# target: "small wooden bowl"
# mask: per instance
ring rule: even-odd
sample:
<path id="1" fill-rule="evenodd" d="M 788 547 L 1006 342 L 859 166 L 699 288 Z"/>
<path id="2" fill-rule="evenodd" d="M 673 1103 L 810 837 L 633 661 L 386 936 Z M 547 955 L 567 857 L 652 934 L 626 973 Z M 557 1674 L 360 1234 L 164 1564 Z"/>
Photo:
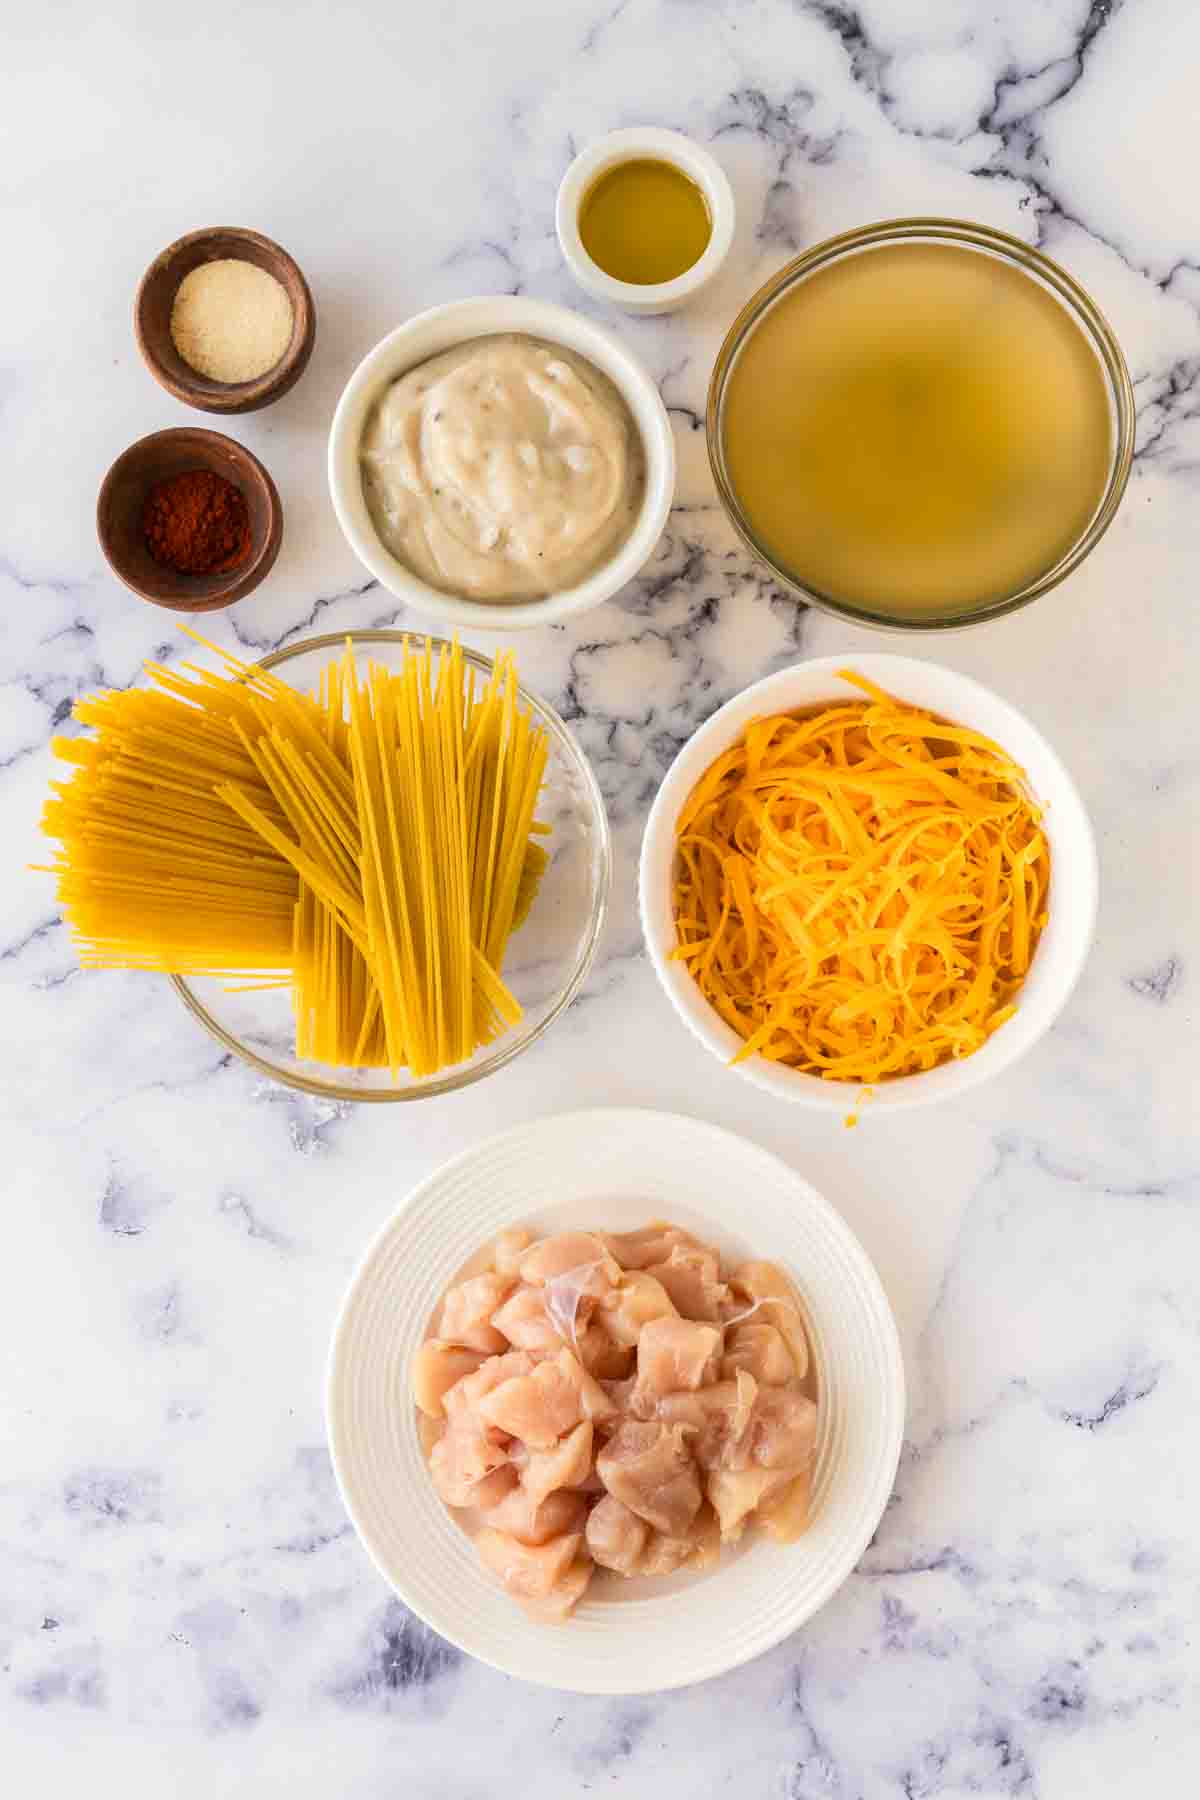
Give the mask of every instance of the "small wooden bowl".
<path id="1" fill-rule="evenodd" d="M 298 265 L 277 243 L 255 231 L 231 227 L 214 227 L 192 232 L 176 240 L 155 259 L 141 280 L 135 302 L 133 327 L 143 359 L 156 380 L 177 399 L 202 411 L 229 414 L 255 411 L 271 403 L 290 390 L 308 365 L 315 339 L 315 309 L 310 290 Z M 183 279 L 200 264 L 228 258 L 244 260 L 262 268 L 284 286 L 293 307 L 293 329 L 289 346 L 274 367 L 253 380 L 231 384 L 217 382 L 193 370 L 176 350 L 169 325 L 176 293 Z"/>
<path id="2" fill-rule="evenodd" d="M 247 595 L 267 576 L 276 559 L 282 538 L 282 507 L 275 484 L 266 469 L 246 448 L 222 434 L 196 427 L 160 431 L 135 442 L 121 454 L 107 473 L 97 500 L 97 529 L 102 550 L 114 574 L 139 597 L 176 611 L 197 613 L 220 609 Z M 209 575 L 181 574 L 153 559 L 143 537 L 142 516 L 148 491 L 159 481 L 195 469 L 207 469 L 233 483 L 243 495 L 248 509 L 252 540 L 248 559 L 235 570 Z"/>

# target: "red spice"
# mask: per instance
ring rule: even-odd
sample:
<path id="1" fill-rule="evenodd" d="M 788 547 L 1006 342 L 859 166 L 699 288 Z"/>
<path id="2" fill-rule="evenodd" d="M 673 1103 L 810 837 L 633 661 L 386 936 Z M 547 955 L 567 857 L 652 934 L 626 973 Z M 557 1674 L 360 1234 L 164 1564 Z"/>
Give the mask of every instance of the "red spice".
<path id="1" fill-rule="evenodd" d="M 142 529 L 149 553 L 157 561 L 182 574 L 209 575 L 234 571 L 246 560 L 252 546 L 247 504 L 237 486 L 208 469 L 195 469 L 156 483 L 149 491 L 143 508 Z"/>

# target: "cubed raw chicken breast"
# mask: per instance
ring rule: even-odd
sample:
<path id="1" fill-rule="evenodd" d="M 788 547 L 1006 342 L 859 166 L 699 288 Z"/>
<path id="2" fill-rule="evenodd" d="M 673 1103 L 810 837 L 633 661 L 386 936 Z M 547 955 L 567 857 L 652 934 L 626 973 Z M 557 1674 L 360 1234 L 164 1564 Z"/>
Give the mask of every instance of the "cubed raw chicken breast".
<path id="1" fill-rule="evenodd" d="M 594 1428 L 591 1419 L 584 1419 L 549 1449 L 526 1449 L 523 1454 L 522 1485 L 535 1505 L 558 1489 L 577 1489 L 588 1480 L 592 1467 Z"/>
<path id="2" fill-rule="evenodd" d="M 527 1229 L 515 1228 L 502 1233 L 496 1240 L 492 1252 L 493 1269 L 500 1275 L 515 1281 L 518 1275 L 520 1261 L 525 1251 L 534 1241 L 533 1233 Z"/>
<path id="3" fill-rule="evenodd" d="M 447 1391 L 465 1376 L 474 1372 L 483 1362 L 485 1353 L 434 1338 L 422 1344 L 414 1358 L 412 1384 L 415 1403 L 422 1412 L 431 1417 L 440 1418 L 444 1416 L 443 1397 Z"/>
<path id="4" fill-rule="evenodd" d="M 619 1283 L 600 1301 L 600 1319 L 611 1338 L 618 1344 L 632 1348 L 637 1346 L 642 1329 L 649 1320 L 664 1316 L 674 1316 L 677 1310 L 661 1281 L 644 1271 L 635 1271 L 623 1275 Z"/>
<path id="5" fill-rule="evenodd" d="M 794 1473 L 806 1467 L 811 1459 L 816 1439 L 817 1411 L 815 1404 L 806 1396 L 792 1389 L 766 1388 L 760 1390 L 756 1398 L 750 1429 L 750 1449 L 753 1463 L 761 1468 L 790 1470 Z"/>
<path id="6" fill-rule="evenodd" d="M 786 1486 L 792 1478 L 787 1472 L 763 1469 L 734 1470 L 716 1469 L 708 1473 L 705 1485 L 706 1496 L 718 1517 L 722 1538 L 729 1542 L 741 1536 L 747 1518 L 765 1498 Z"/>
<path id="7" fill-rule="evenodd" d="M 548 1313 L 543 1287 L 522 1284 L 515 1289 L 491 1317 L 492 1326 L 512 1345 L 530 1351 L 556 1351 L 564 1341 L 557 1325 Z"/>
<path id="8" fill-rule="evenodd" d="M 690 1561 L 694 1552 L 694 1547 L 689 1537 L 673 1537 L 661 1532 L 651 1531 L 635 1572 L 641 1576 L 665 1576 L 673 1573 Z"/>
<path id="9" fill-rule="evenodd" d="M 722 1317 L 722 1305 L 729 1299 L 729 1290 L 719 1277 L 719 1257 L 714 1250 L 676 1244 L 666 1260 L 650 1266 L 646 1272 L 655 1277 L 665 1289 L 678 1312 L 686 1318 L 720 1323 Z"/>
<path id="10" fill-rule="evenodd" d="M 792 1542 L 802 1534 L 808 1525 L 809 1517 L 812 1473 L 811 1467 L 792 1479 L 790 1483 L 765 1499 L 755 1513 L 755 1519 L 772 1538 L 782 1542 Z"/>
<path id="11" fill-rule="evenodd" d="M 680 1391 L 660 1396 L 655 1404 L 655 1415 L 666 1423 L 687 1427 L 690 1431 L 689 1448 L 701 1468 L 744 1468 L 751 1463 L 750 1432 L 758 1386 L 745 1371 L 739 1371 L 733 1380 L 720 1382 L 693 1392 Z"/>
<path id="12" fill-rule="evenodd" d="M 626 1576 L 711 1568 L 752 1517 L 770 1537 L 789 1542 L 807 1527 L 818 1409 L 799 1388 L 810 1359 L 798 1297 L 781 1269 L 766 1262 L 746 1262 L 726 1284 L 717 1251 L 679 1228 L 658 1220 L 642 1231 L 615 1234 L 570 1231 L 535 1240 L 528 1231 L 507 1231 L 492 1245 L 492 1270 L 454 1284 L 441 1303 L 438 1332 L 415 1355 L 412 1378 L 418 1428 L 436 1489 L 448 1505 L 473 1511 L 479 1557 L 532 1617 L 554 1623 L 570 1615 L 599 1565 Z"/>
<path id="13" fill-rule="evenodd" d="M 491 1528 L 508 1534 L 527 1544 L 540 1546 L 559 1535 L 582 1532 L 587 1517 L 588 1503 L 582 1495 L 560 1488 L 536 1502 L 524 1487 L 518 1483 L 489 1510 L 486 1523 Z"/>
<path id="14" fill-rule="evenodd" d="M 513 1279 L 489 1272 L 469 1279 L 449 1289 L 445 1296 L 437 1335 L 442 1339 L 490 1354 L 503 1353 L 508 1347 L 507 1341 L 490 1323 L 492 1315 L 501 1305 L 514 1284 Z"/>
<path id="15" fill-rule="evenodd" d="M 509 1351 L 504 1354 L 490 1357 L 480 1364 L 474 1372 L 463 1377 L 443 1394 L 443 1405 L 446 1416 L 452 1423 L 469 1417 L 477 1419 L 481 1400 L 496 1387 L 515 1377 L 531 1373 L 536 1365 L 533 1358 L 525 1351 Z"/>
<path id="16" fill-rule="evenodd" d="M 538 1546 L 528 1545 L 507 1533 L 485 1526 L 475 1537 L 476 1548 L 485 1567 L 498 1578 L 509 1592 L 521 1599 L 545 1599 L 572 1565 L 582 1541 L 580 1533 L 564 1534 Z"/>
<path id="17" fill-rule="evenodd" d="M 672 1536 L 684 1535 L 697 1513 L 702 1497 L 698 1472 L 687 1446 L 687 1434 L 684 1427 L 626 1420 L 617 1427 L 597 1457 L 597 1472 L 609 1491 L 655 1528 Z"/>
<path id="18" fill-rule="evenodd" d="M 604 1325 L 595 1317 L 579 1335 L 576 1350 L 585 1369 L 599 1380 L 622 1379 L 628 1376 L 635 1368 L 636 1350 L 632 1346 L 626 1347 L 614 1342 Z"/>
<path id="19" fill-rule="evenodd" d="M 536 1449 L 547 1449 L 584 1418 L 597 1419 L 610 1415 L 614 1409 L 608 1395 L 584 1369 L 570 1351 L 564 1348 L 555 1359 L 538 1364 L 531 1372 L 501 1384 L 484 1397 L 479 1406 L 480 1415 L 488 1424 Z"/>
<path id="20" fill-rule="evenodd" d="M 549 1594 L 541 1598 L 524 1599 L 521 1603 L 527 1614 L 542 1623 L 553 1624 L 562 1623 L 575 1608 L 588 1586 L 594 1571 L 592 1559 L 580 1554 L 562 1576 L 557 1579 Z"/>
<path id="21" fill-rule="evenodd" d="M 650 1533 L 636 1570 L 638 1575 L 653 1576 L 669 1574 L 686 1565 L 691 1569 L 710 1568 L 719 1561 L 721 1541 L 719 1523 L 711 1506 L 704 1502 L 689 1529 L 683 1536 L 675 1537 L 656 1531 Z"/>
<path id="22" fill-rule="evenodd" d="M 648 1320 L 642 1331 L 637 1350 L 637 1373 L 639 1393 L 647 1395 L 659 1395 L 680 1390 L 694 1390 L 716 1379 L 722 1346 L 722 1333 L 719 1328 L 674 1316 L 666 1316 Z"/>
<path id="23" fill-rule="evenodd" d="M 647 1227 L 624 1233 L 598 1233 L 599 1238 L 625 1271 L 643 1270 L 666 1259 L 676 1245 L 695 1245 L 697 1240 L 684 1230 L 662 1221 L 656 1221 Z"/>
<path id="24" fill-rule="evenodd" d="M 485 1476 L 508 1460 L 505 1448 L 496 1442 L 473 1421 L 464 1421 L 461 1426 L 453 1426 L 443 1434 L 431 1453 L 430 1462 L 434 1483 L 441 1498 L 450 1506 L 465 1507 L 474 1504 L 474 1490 Z"/>
<path id="25" fill-rule="evenodd" d="M 783 1335 L 793 1358 L 797 1379 L 802 1380 L 807 1372 L 809 1357 L 807 1340 L 795 1291 L 787 1278 L 776 1265 L 766 1262 L 747 1262 L 739 1267 L 729 1281 L 734 1308 L 725 1312 L 727 1323 L 735 1324 L 750 1316 L 771 1322 Z"/>
<path id="26" fill-rule="evenodd" d="M 469 1505 L 482 1512 L 488 1512 L 497 1505 L 519 1485 L 519 1472 L 510 1460 L 498 1466 L 480 1480 L 471 1492 Z"/>
<path id="27" fill-rule="evenodd" d="M 522 1256 L 519 1266 L 521 1280 L 536 1286 L 572 1274 L 579 1292 L 595 1299 L 601 1298 L 620 1278 L 620 1268 L 598 1237 L 582 1232 L 568 1232 L 546 1238 L 532 1245 Z"/>
<path id="28" fill-rule="evenodd" d="M 795 1365 L 785 1339 L 774 1325 L 751 1320 L 727 1330 L 721 1371 L 724 1376 L 733 1378 L 739 1368 L 750 1374 L 760 1386 L 787 1386 L 796 1379 Z"/>
<path id="29" fill-rule="evenodd" d="M 593 1507 L 588 1517 L 585 1535 L 587 1548 L 596 1563 L 627 1576 L 635 1573 L 649 1535 L 649 1528 L 643 1519 L 613 1495 L 606 1493 Z"/>

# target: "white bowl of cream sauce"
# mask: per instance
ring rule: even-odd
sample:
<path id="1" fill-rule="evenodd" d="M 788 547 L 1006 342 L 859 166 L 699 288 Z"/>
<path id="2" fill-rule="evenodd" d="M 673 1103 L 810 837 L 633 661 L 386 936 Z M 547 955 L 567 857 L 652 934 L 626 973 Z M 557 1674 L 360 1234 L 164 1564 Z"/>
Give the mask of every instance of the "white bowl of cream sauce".
<path id="1" fill-rule="evenodd" d="M 653 551 L 666 523 L 674 492 L 674 444 L 666 410 L 652 378 L 613 335 L 563 307 L 515 296 L 457 301 L 419 314 L 383 339 L 358 366 L 340 398 L 331 427 L 328 468 L 334 509 L 350 546 L 383 587 L 424 613 L 458 626 L 503 630 L 557 621 L 603 602 L 636 576 Z"/>

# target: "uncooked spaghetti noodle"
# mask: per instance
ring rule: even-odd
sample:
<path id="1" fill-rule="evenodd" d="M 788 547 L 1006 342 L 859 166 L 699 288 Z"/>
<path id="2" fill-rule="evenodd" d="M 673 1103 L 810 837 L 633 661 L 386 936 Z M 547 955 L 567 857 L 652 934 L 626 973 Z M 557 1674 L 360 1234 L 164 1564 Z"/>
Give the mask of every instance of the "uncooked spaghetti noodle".
<path id="1" fill-rule="evenodd" d="M 298 1054 L 337 1065 L 402 1067 L 419 1077 L 464 1060 L 519 1020 L 522 1010 L 501 975 L 508 939 L 528 915 L 547 858 L 534 815 L 548 755 L 547 736 L 520 705 L 512 656 L 499 658 L 486 684 L 466 665 L 458 645 L 414 648 L 406 638 L 399 670 L 372 662 L 360 678 L 352 647 L 324 670 L 315 695 L 300 694 L 271 673 L 224 655 L 224 674 L 188 664 L 179 672 L 150 664 L 155 689 L 104 693 L 77 703 L 74 715 L 96 735 L 53 742 L 73 777 L 53 784 L 42 827 L 61 844 L 53 866 L 61 902 L 84 966 L 149 968 L 186 975 L 220 975 L 246 985 L 292 985 Z"/>

